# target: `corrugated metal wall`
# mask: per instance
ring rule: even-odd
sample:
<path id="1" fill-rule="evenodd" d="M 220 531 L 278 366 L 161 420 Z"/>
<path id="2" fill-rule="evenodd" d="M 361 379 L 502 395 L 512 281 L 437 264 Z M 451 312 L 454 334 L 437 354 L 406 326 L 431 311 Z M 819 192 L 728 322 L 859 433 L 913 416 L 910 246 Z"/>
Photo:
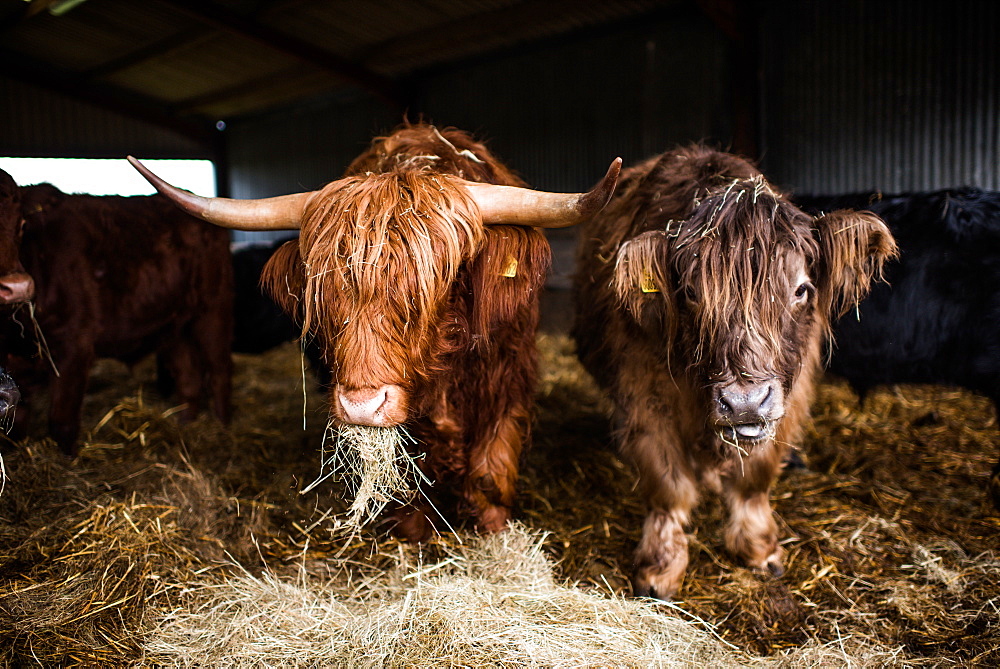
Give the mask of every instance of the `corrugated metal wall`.
<path id="1" fill-rule="evenodd" d="M 349 162 L 365 149 L 372 138 L 397 124 L 401 120 L 391 116 L 385 105 L 372 98 L 363 97 L 346 100 L 341 98 L 320 100 L 291 110 L 262 115 L 231 124 L 227 133 L 231 194 L 235 198 L 257 198 L 315 189 L 339 177 Z M 238 243 L 286 238 L 288 233 L 253 233 L 234 231 L 233 240 Z"/>
<path id="2" fill-rule="evenodd" d="M 0 155 L 11 157 L 52 157 L 107 158 L 121 157 L 130 153 L 147 158 L 176 158 L 215 159 L 211 149 L 184 136 L 156 125 L 145 123 L 27 84 L 0 77 L 0 123 L 4 124 L 0 137 Z"/>
<path id="3" fill-rule="evenodd" d="M 679 142 L 698 140 L 727 140 L 730 133 L 726 103 L 725 43 L 702 15 L 691 13 L 581 41 L 528 49 L 516 55 L 450 70 L 429 78 L 423 88 L 422 109 L 437 122 L 474 130 L 489 138 L 491 147 L 537 188 L 570 191 L 588 187 L 603 174 L 610 159 L 621 154 L 628 165 Z"/>
<path id="4" fill-rule="evenodd" d="M 764 168 L 774 180 L 800 192 L 826 194 L 868 190 L 896 192 L 970 185 L 1000 190 L 1000 3 L 993 0 L 809 0 L 776 0 L 762 4 L 762 46 L 764 65 Z"/>
<path id="5" fill-rule="evenodd" d="M 603 175 L 613 157 L 622 156 L 628 165 L 680 142 L 699 140 L 727 142 L 731 131 L 726 96 L 726 48 L 724 39 L 705 17 L 693 10 L 642 24 L 626 25 L 603 33 L 562 41 L 435 72 L 424 72 L 413 80 L 419 107 L 410 110 L 411 119 L 420 114 L 434 123 L 472 131 L 534 187 L 556 191 L 585 190 Z M 338 176 L 349 161 L 359 153 L 373 135 L 390 129 L 399 122 L 376 102 L 366 99 L 346 103 L 332 100 L 294 111 L 231 124 L 229 134 L 233 197 L 262 197 L 315 187 Z M 555 255 L 552 284 L 567 286 L 576 232 L 568 229 L 551 234 Z"/>

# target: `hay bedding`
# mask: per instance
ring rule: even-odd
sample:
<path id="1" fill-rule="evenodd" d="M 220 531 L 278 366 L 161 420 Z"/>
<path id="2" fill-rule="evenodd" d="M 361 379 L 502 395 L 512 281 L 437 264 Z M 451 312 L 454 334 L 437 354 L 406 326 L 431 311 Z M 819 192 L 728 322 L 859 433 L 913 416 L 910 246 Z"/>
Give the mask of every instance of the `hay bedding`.
<path id="1" fill-rule="evenodd" d="M 785 476 L 774 491 L 789 560 L 784 579 L 759 577 L 735 565 L 721 547 L 723 509 L 708 499 L 696 515 L 690 572 L 676 607 L 623 598 L 642 515 L 627 467 L 607 450 L 607 407 L 575 361 L 565 338 L 541 337 L 543 372 L 533 447 L 525 463 L 517 516 L 526 527 L 487 540 L 443 536 L 420 548 L 401 545 L 375 528 L 354 536 L 343 533 L 345 503 L 336 484 L 325 482 L 306 495 L 298 493 L 318 475 L 318 448 L 326 422 L 320 392 L 308 392 L 308 429 L 303 433 L 298 353 L 292 345 L 258 357 L 237 357 L 235 424 L 227 431 L 208 419 L 179 427 L 169 415 L 172 406 L 152 395 L 152 364 L 132 373 L 110 362 L 99 365 L 85 409 L 86 444 L 77 463 L 67 464 L 48 441 L 2 450 L 10 479 L 0 499 L 0 662 L 13 666 L 66 664 L 252 666 L 455 664 L 470 665 L 727 665 L 836 666 L 995 665 L 1000 663 L 998 517 L 985 500 L 984 484 L 996 453 L 997 429 L 988 400 L 950 389 L 910 387 L 877 391 L 858 409 L 857 399 L 843 383 L 824 384 L 804 450 L 810 470 Z"/>

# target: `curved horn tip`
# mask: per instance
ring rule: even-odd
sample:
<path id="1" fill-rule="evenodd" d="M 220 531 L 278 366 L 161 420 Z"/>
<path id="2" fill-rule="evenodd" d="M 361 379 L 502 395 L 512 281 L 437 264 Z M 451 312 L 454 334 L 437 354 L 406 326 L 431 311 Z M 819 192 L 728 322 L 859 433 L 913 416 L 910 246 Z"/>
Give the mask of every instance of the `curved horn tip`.
<path id="1" fill-rule="evenodd" d="M 612 162 L 606 174 L 600 182 L 580 199 L 579 208 L 582 213 L 593 214 L 604 208 L 614 194 L 622 167 L 623 161 L 621 157 L 617 157 Z"/>
<path id="2" fill-rule="evenodd" d="M 137 159 L 129 154 L 125 159 L 157 190 L 162 192 L 162 185 L 165 183 Z"/>

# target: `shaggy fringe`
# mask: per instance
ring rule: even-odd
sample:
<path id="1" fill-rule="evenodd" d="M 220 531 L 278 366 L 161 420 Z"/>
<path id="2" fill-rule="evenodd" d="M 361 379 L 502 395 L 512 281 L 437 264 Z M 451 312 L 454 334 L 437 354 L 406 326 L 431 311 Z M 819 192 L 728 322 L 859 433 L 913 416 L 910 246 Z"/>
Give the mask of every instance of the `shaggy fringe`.
<path id="1" fill-rule="evenodd" d="M 710 361 L 719 371 L 738 370 L 741 377 L 762 380 L 771 376 L 770 352 L 784 350 L 785 322 L 789 302 L 779 297 L 792 294 L 793 269 L 784 265 L 790 254 L 803 254 L 810 265 L 819 255 L 819 245 L 810 232 L 811 219 L 777 194 L 760 174 L 748 179 L 734 179 L 695 200 L 693 212 L 686 221 L 668 221 L 664 230 L 645 233 L 623 244 L 618 254 L 614 286 L 620 300 L 634 312 L 643 310 L 643 295 L 635 288 L 652 279 L 663 298 L 658 303 L 666 303 L 665 323 L 673 324 L 680 309 L 679 301 L 688 299 L 697 304 L 696 319 L 698 328 L 696 358 L 699 362 L 710 350 L 716 359 Z M 735 323 L 741 324 L 739 340 L 730 340 Z M 782 286 L 770 285 L 775 277 L 788 277 Z M 764 295 L 777 295 L 779 299 L 754 299 Z M 785 248 L 790 252 L 773 254 L 770 250 Z M 668 336 L 673 337 L 676 329 L 669 325 Z"/>
<path id="2" fill-rule="evenodd" d="M 351 332 L 349 339 L 374 352 L 376 341 L 390 341 L 403 351 L 414 347 L 413 342 L 425 341 L 431 334 L 461 264 L 473 256 L 481 244 L 485 232 L 477 206 L 452 177 L 421 170 L 402 170 L 334 181 L 319 193 L 302 226 L 299 247 L 305 267 L 303 331 L 316 334 L 329 343 L 338 340 L 341 332 Z M 400 361 L 385 360 L 367 363 L 384 369 L 356 369 L 344 351 L 334 351 L 334 377 L 352 387 L 378 386 L 390 379 L 403 382 L 404 366 Z M 385 286 L 385 277 L 395 277 L 405 285 Z M 405 341 L 395 341 L 396 333 L 404 333 Z M 329 327 L 340 328 L 337 332 L 322 331 Z"/>

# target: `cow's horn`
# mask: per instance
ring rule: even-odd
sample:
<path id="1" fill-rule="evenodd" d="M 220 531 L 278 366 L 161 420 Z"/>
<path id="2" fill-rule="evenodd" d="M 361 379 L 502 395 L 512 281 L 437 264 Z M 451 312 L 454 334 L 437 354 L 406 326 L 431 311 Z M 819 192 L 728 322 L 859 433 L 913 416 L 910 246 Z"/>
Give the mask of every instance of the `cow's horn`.
<path id="1" fill-rule="evenodd" d="M 298 230 L 301 226 L 305 206 L 312 192 L 308 192 L 263 199 L 238 200 L 225 198 L 211 198 L 199 196 L 171 185 L 154 174 L 131 155 L 126 158 L 156 190 L 179 206 L 185 212 L 221 227 L 243 230 Z"/>
<path id="2" fill-rule="evenodd" d="M 614 192 L 622 164 L 622 158 L 616 158 L 611 164 L 605 177 L 587 193 L 551 193 L 523 188 L 468 182 L 464 185 L 479 207 L 485 224 L 507 224 L 554 228 L 568 227 L 577 224 L 601 210 L 608 202 Z"/>

